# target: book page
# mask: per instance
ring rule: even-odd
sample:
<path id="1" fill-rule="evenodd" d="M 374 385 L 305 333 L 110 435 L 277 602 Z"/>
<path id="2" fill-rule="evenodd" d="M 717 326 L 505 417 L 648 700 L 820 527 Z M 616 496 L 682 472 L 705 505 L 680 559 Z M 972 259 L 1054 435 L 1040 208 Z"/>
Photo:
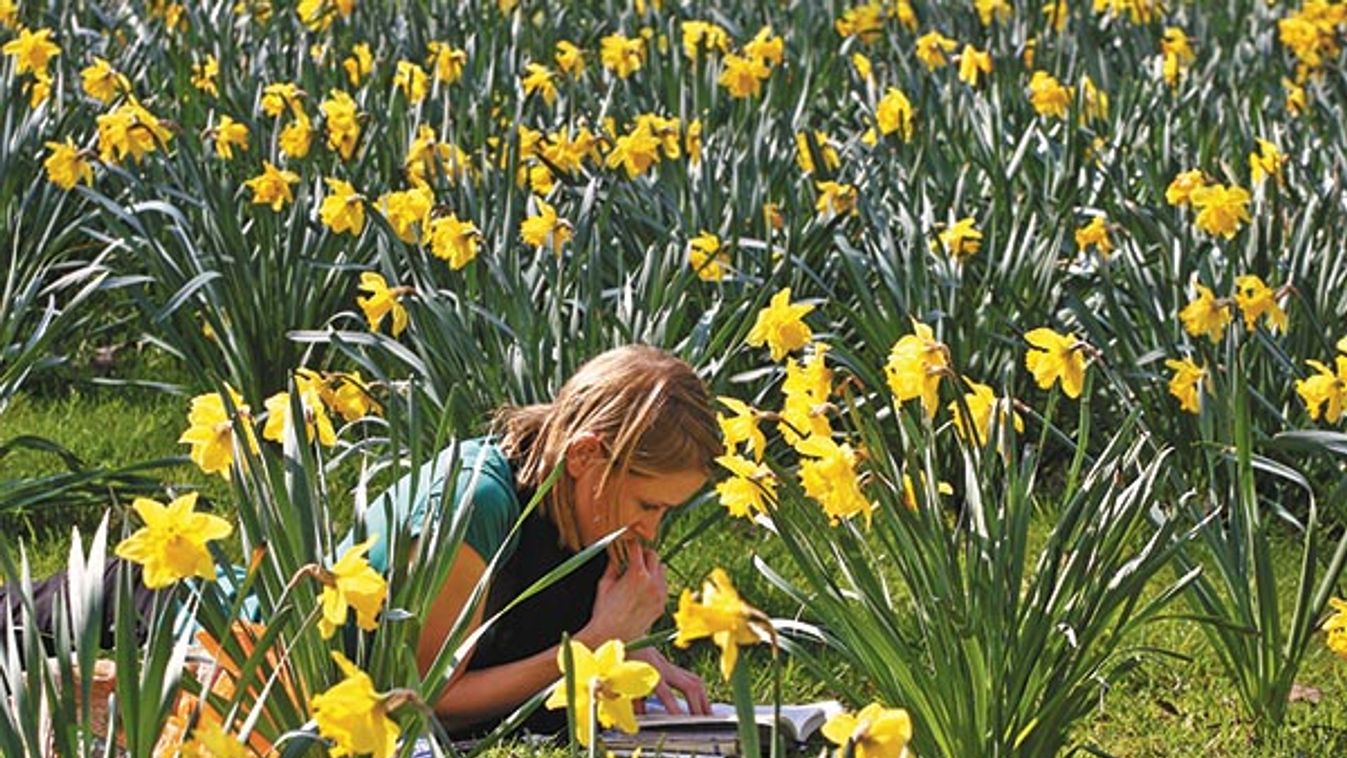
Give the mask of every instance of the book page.
<path id="1" fill-rule="evenodd" d="M 670 730 L 722 728 L 728 731 L 736 729 L 737 719 L 734 704 L 722 703 L 711 703 L 712 713 L 707 715 L 670 714 L 656 698 L 645 701 L 646 713 L 636 717 L 641 730 Z M 828 700 L 802 704 L 782 704 L 780 710 L 781 729 L 789 739 L 799 742 L 805 741 L 833 715 L 842 711 L 843 707 L 838 701 Z M 770 728 L 774 708 L 771 704 L 754 705 L 755 719 L 759 726 Z"/>

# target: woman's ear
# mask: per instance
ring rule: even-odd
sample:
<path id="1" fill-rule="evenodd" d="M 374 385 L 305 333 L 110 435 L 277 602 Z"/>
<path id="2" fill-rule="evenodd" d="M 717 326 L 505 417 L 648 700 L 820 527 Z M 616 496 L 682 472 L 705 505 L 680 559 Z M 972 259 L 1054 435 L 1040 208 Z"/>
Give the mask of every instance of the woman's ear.
<path id="1" fill-rule="evenodd" d="M 602 441 L 598 434 L 590 431 L 585 431 L 573 438 L 567 446 L 565 453 L 566 469 L 572 479 L 578 479 L 582 474 L 593 466 L 602 462 L 604 454 Z"/>

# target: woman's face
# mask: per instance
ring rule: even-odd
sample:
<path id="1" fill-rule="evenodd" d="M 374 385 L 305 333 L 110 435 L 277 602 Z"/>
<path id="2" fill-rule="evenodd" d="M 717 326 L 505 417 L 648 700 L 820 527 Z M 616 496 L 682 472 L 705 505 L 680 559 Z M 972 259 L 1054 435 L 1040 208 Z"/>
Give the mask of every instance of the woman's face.
<path id="1" fill-rule="evenodd" d="M 669 510 L 686 502 L 704 486 L 708 475 L 702 470 L 694 468 L 667 473 L 645 474 L 633 472 L 611 475 L 603 487 L 599 486 L 608 458 L 599 445 L 597 452 L 580 454 L 580 465 L 573 467 L 568 453 L 568 468 L 575 482 L 574 504 L 581 543 L 587 547 L 621 527 L 629 527 L 622 540 L 654 542 L 662 519 Z"/>

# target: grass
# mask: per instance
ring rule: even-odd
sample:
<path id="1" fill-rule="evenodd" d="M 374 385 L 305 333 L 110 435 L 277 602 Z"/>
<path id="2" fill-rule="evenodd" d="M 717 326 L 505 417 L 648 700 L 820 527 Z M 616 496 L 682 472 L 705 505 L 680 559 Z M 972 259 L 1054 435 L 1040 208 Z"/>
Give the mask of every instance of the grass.
<path id="1" fill-rule="evenodd" d="M 1302 701 L 1291 705 L 1288 727 L 1274 744 L 1253 744 L 1253 726 L 1242 717 L 1240 706 L 1198 626 L 1184 620 L 1158 622 L 1147 629 L 1141 647 L 1172 652 L 1175 656 L 1147 655 L 1136 669 L 1102 689 L 1095 716 L 1080 733 L 1080 739 L 1116 756 L 1257 756 L 1280 757 L 1337 755 L 1347 748 L 1347 667 L 1322 645 L 1313 645 L 1297 682 L 1320 692 L 1318 704 Z M 64 446 L 89 463 L 114 466 L 181 452 L 176 442 L 185 414 L 185 400 L 158 391 L 67 383 L 20 396 L 7 412 L 0 444 L 21 434 L 42 435 Z M 755 554 L 775 566 L 785 561 L 765 530 L 718 517 L 669 558 L 671 596 L 686 586 L 696 586 L 713 566 L 723 565 L 745 597 L 775 616 L 793 617 L 800 611 L 761 578 L 751 564 Z M 60 569 L 69 548 L 70 526 L 77 525 L 87 535 L 101 518 L 102 507 L 84 507 L 4 515 L 3 530 L 23 541 L 38 576 Z M 670 648 L 670 657 L 704 677 L 714 700 L 729 701 L 731 691 L 719 676 L 715 649 L 702 643 L 686 651 Z M 796 703 L 839 695 L 826 691 L 801 667 L 785 659 L 782 670 L 783 698 Z M 0 480 L 57 472 L 61 464 L 49 456 L 20 452 L 0 459 Z M 226 514 L 234 509 L 221 482 L 182 464 L 165 472 L 166 480 L 203 489 Z M 720 506 L 708 500 L 671 521 L 664 546 L 675 546 Z M 753 687 L 759 699 L 768 700 L 771 690 L 769 655 L 760 648 L 748 651 L 757 673 Z M 843 670 L 839 675 L 849 688 L 843 699 L 859 703 L 871 696 L 863 677 Z M 559 753 L 552 749 L 513 743 L 488 754 L 547 757 Z M 1292 559 L 1289 548 L 1282 552 L 1288 570 Z M 1293 577 L 1293 570 L 1278 571 L 1280 577 Z"/>

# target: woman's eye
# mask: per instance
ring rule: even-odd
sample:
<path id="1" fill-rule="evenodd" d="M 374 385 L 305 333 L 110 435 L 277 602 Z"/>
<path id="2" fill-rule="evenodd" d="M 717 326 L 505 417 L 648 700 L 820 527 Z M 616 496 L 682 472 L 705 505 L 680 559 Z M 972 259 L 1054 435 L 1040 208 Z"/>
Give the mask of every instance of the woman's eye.
<path id="1" fill-rule="evenodd" d="M 658 505 L 653 504 L 649 503 L 643 502 L 639 504 L 642 511 L 651 512 L 659 511 L 662 508 Z"/>

